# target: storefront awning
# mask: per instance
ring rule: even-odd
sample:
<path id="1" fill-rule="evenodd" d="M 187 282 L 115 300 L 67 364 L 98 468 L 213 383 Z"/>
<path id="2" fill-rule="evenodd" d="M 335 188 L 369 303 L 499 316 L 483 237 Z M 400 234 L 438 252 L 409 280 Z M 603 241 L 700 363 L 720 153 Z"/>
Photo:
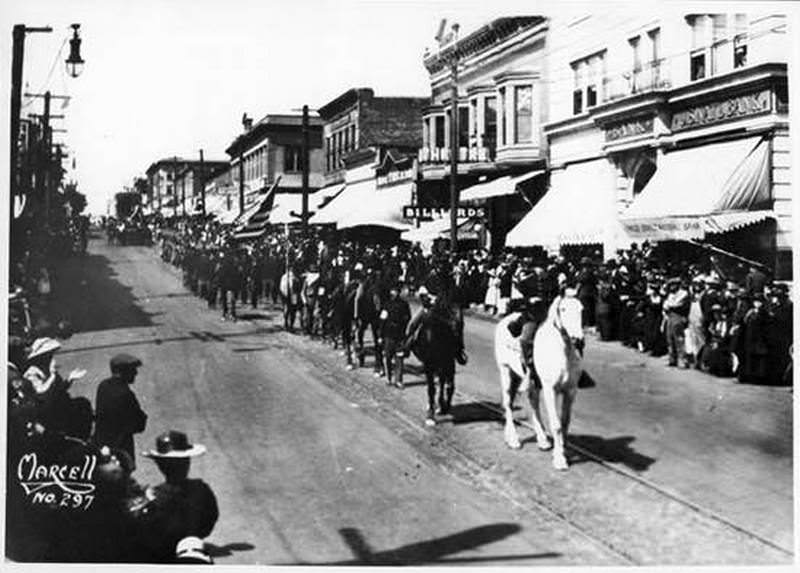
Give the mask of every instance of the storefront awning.
<path id="1" fill-rule="evenodd" d="M 511 247 L 536 246 L 554 248 L 564 245 L 573 245 L 603 243 L 619 228 L 614 209 L 615 202 L 613 174 L 606 159 L 600 159 L 571 165 L 564 170 L 551 172 L 551 184 L 546 194 L 506 236 L 506 245 Z"/>
<path id="2" fill-rule="evenodd" d="M 337 197 L 319 211 L 310 221 L 314 224 L 336 224 L 338 229 L 342 229 L 363 226 L 378 226 L 391 228 L 399 230 L 405 230 L 411 227 L 403 219 L 403 206 L 411 203 L 412 183 L 402 184 L 380 189 L 377 188 L 375 179 L 367 179 L 347 186 Z"/>
<path id="3" fill-rule="evenodd" d="M 449 237 L 450 229 L 450 218 L 438 218 L 431 221 L 422 222 L 419 227 L 415 227 L 403 232 L 400 237 L 403 240 L 411 242 L 418 242 L 422 243 L 432 241 L 436 239 Z M 466 218 L 459 218 L 457 221 L 457 234 L 461 227 L 470 220 Z"/>
<path id="4" fill-rule="evenodd" d="M 669 153 L 659 160 L 658 169 L 641 193 L 620 218 L 627 234 L 634 240 L 699 239 L 710 233 L 726 232 L 772 217 L 769 168 L 769 140 L 761 137 L 752 137 L 731 141 L 711 144 Z"/>
<path id="5" fill-rule="evenodd" d="M 282 225 L 301 222 L 299 218 L 292 215 L 292 211 L 298 214 L 302 212 L 302 194 L 298 193 L 277 193 L 274 202 L 269 218 L 269 223 Z M 309 211 L 314 212 L 319 211 L 321 205 L 337 195 L 344 189 L 345 184 L 338 184 L 322 188 L 313 193 L 309 193 L 308 206 Z"/>
<path id="6" fill-rule="evenodd" d="M 544 170 L 535 170 L 516 177 L 508 176 L 504 176 L 487 182 L 479 183 L 461 191 L 460 196 L 460 200 L 467 201 L 482 200 L 498 196 L 511 195 L 515 193 L 517 185 L 544 173 Z"/>

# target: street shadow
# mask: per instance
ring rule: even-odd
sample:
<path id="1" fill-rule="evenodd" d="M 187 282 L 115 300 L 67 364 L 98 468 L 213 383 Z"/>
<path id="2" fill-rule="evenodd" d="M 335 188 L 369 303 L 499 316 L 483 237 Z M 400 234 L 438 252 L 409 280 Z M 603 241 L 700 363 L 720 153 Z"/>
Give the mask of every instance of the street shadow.
<path id="1" fill-rule="evenodd" d="M 492 408 L 502 409 L 501 405 L 496 403 L 482 402 L 470 402 L 472 403 L 455 404 L 451 407 L 450 412 L 453 418 L 453 424 L 458 425 L 482 422 L 495 422 L 504 423 L 503 415 Z M 515 405 L 514 409 L 519 409 Z"/>
<path id="2" fill-rule="evenodd" d="M 120 283 L 107 257 L 95 254 L 89 254 L 80 258 L 76 257 L 65 259 L 57 263 L 52 298 L 52 306 L 55 315 L 70 322 L 74 332 L 89 332 L 125 328 L 154 326 L 152 318 L 156 314 L 145 312 L 133 294 L 132 289 Z"/>
<path id="3" fill-rule="evenodd" d="M 569 445 L 577 446 L 606 462 L 622 464 L 632 470 L 639 472 L 646 470 L 657 460 L 640 453 L 632 448 L 631 444 L 636 438 L 632 436 L 624 436 L 608 439 L 593 435 L 571 435 L 568 438 Z M 571 448 L 570 464 L 578 464 L 593 461 L 590 457 Z"/>
<path id="4" fill-rule="evenodd" d="M 232 556 L 234 552 L 248 551 L 252 550 L 256 547 L 250 543 L 244 542 L 238 542 L 228 543 L 222 546 L 220 546 L 208 542 L 204 543 L 204 551 L 213 558 Z"/>
<path id="5" fill-rule="evenodd" d="M 517 555 L 495 555 L 464 557 L 448 557 L 459 553 L 477 549 L 519 533 L 522 528 L 518 524 L 506 523 L 498 523 L 468 529 L 457 533 L 422 542 L 414 543 L 383 551 L 374 551 L 358 528 L 340 528 L 339 533 L 354 555 L 352 560 L 328 563 L 307 563 L 311 565 L 349 566 L 356 565 L 385 566 L 397 565 L 418 566 L 433 564 L 464 564 L 488 562 L 518 561 L 536 559 L 550 559 L 561 557 L 561 553 L 551 552 Z"/>
<path id="6" fill-rule="evenodd" d="M 285 349 L 287 347 L 282 344 L 267 344 L 257 347 L 236 348 L 232 350 L 235 353 L 243 353 L 264 351 Z"/>

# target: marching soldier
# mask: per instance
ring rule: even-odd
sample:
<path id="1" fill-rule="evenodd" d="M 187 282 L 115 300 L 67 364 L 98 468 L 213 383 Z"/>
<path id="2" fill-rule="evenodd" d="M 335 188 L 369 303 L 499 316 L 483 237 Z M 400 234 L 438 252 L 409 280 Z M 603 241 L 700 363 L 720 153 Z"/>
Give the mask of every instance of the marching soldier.
<path id="1" fill-rule="evenodd" d="M 386 384 L 394 384 L 399 388 L 403 388 L 403 367 L 404 351 L 403 344 L 405 332 L 411 316 L 409 303 L 401 297 L 400 288 L 396 282 L 389 287 L 389 296 L 380 315 L 381 324 L 380 329 L 380 339 L 383 345 L 385 366 Z"/>

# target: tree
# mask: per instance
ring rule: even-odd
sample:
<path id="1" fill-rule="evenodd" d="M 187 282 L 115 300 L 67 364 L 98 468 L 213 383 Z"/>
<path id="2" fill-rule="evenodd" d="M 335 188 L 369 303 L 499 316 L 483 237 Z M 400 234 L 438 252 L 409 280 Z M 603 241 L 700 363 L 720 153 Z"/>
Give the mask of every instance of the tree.
<path id="1" fill-rule="evenodd" d="M 86 196 L 78 191 L 76 182 L 72 181 L 64 185 L 64 203 L 69 205 L 73 215 L 77 215 L 83 212 L 87 205 L 87 201 Z"/>

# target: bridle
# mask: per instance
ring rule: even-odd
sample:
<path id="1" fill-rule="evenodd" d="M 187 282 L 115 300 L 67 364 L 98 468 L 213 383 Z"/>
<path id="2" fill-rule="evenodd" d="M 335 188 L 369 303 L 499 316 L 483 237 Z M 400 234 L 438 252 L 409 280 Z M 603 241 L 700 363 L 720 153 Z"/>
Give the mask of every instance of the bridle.
<path id="1" fill-rule="evenodd" d="M 562 315 L 562 309 L 561 304 L 565 297 L 561 297 L 555 308 L 555 315 L 552 321 L 553 326 L 557 329 L 562 338 L 567 345 L 575 348 L 576 350 L 580 348 L 581 344 L 580 339 L 570 336 L 564 325 Z"/>

